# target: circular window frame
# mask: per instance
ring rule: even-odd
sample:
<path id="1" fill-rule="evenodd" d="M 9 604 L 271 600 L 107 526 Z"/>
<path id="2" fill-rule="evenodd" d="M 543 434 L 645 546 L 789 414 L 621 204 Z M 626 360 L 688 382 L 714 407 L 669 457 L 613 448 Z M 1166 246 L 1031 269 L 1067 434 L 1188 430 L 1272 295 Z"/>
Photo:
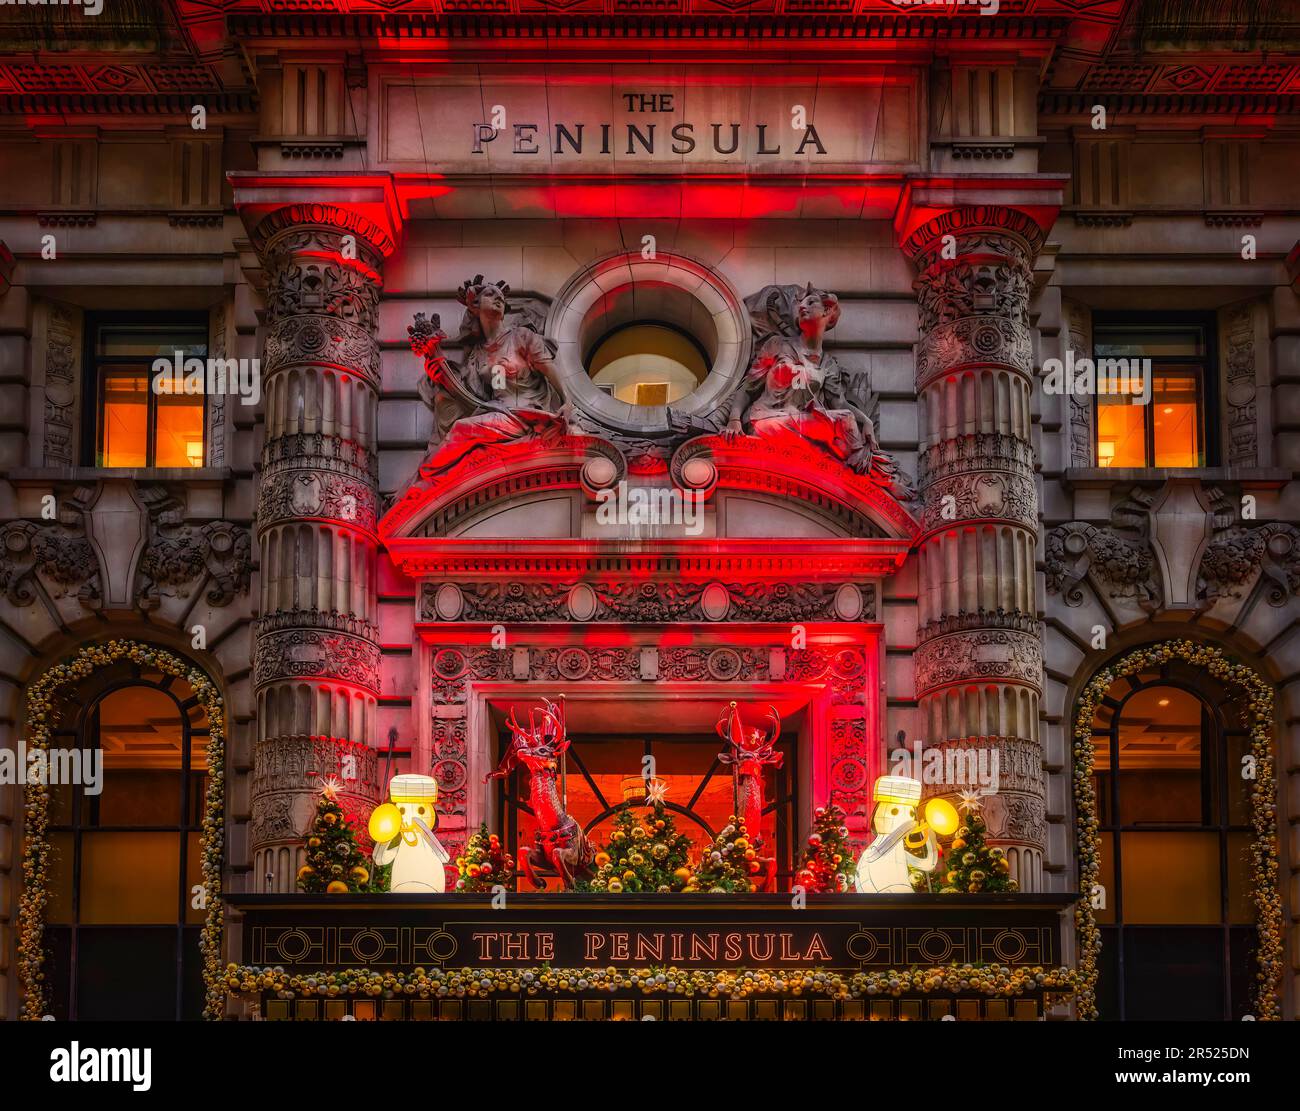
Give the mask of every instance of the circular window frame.
<path id="1" fill-rule="evenodd" d="M 720 273 L 690 256 L 659 252 L 654 259 L 645 259 L 637 252 L 618 252 L 601 258 L 575 274 L 555 297 L 546 320 L 545 333 L 557 346 L 556 363 L 567 398 L 601 425 L 638 436 L 670 433 L 667 405 L 639 406 L 616 399 L 598 388 L 586 370 L 586 357 L 596 339 L 633 324 L 660 324 L 684 331 L 709 354 L 708 374 L 696 389 L 671 405 L 675 413 L 687 416 L 708 415 L 740 383 L 749 367 L 752 345 L 749 315 L 741 298 Z M 641 301 L 650 301 L 655 307 L 638 305 L 637 288 L 644 290 Z"/>

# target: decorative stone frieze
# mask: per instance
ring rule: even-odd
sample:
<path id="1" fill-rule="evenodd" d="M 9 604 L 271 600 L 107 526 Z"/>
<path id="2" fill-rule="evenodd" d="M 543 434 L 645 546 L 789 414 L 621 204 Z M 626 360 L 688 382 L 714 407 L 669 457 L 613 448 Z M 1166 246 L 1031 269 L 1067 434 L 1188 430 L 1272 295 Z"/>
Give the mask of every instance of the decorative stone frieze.
<path id="1" fill-rule="evenodd" d="M 526 622 L 564 620 L 657 623 L 689 621 L 872 621 L 876 619 L 875 584 L 778 582 L 772 583 L 694 583 L 657 580 L 645 582 L 580 582 L 572 584 L 524 582 L 458 583 L 425 583 L 421 589 L 420 619 L 426 621 L 455 621 Z"/>

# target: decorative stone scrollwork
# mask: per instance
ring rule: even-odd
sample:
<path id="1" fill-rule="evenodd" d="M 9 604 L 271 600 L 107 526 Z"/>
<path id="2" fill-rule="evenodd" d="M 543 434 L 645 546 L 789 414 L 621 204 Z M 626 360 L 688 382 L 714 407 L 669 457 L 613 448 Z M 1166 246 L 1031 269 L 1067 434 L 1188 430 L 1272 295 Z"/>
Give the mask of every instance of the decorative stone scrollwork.
<path id="1" fill-rule="evenodd" d="M 354 636 L 316 629 L 294 629 L 269 633 L 259 637 L 254 672 L 255 685 L 288 679 L 317 678 L 345 681 L 377 693 L 380 688 L 379 662 L 380 652 L 378 645 Z"/>
<path id="2" fill-rule="evenodd" d="M 267 376 L 286 367 L 301 364 L 336 366 L 348 372 L 364 374 L 377 388 L 381 378 L 381 363 L 379 350 L 365 325 L 329 315 L 288 316 L 278 321 L 267 336 L 263 355 L 264 371 Z"/>
<path id="3" fill-rule="evenodd" d="M 377 493 L 368 479 L 323 468 L 279 468 L 269 473 L 264 472 L 259 490 L 258 527 L 262 529 L 283 521 L 305 518 L 333 520 L 367 531 L 373 531 L 379 510 Z"/>
<path id="4" fill-rule="evenodd" d="M 826 620 L 871 621 L 876 620 L 876 593 L 874 584 L 830 583 L 692 583 L 656 581 L 622 582 L 585 582 L 572 585 L 530 582 L 459 584 L 424 584 L 421 591 L 420 618 L 426 621 L 463 620 L 467 621 L 524 622 L 565 620 L 655 623 L 731 620 L 792 621 Z"/>
<path id="5" fill-rule="evenodd" d="M 0 587 L 9 602 L 16 606 L 28 606 L 36 601 L 38 580 L 48 584 L 51 596 L 57 599 L 75 591 L 80 601 L 89 608 L 98 608 L 101 601 L 100 568 L 92 546 L 86 536 L 80 503 L 73 497 L 60 500 L 57 521 L 42 525 L 28 521 L 11 522 L 0 529 Z"/>
<path id="6" fill-rule="evenodd" d="M 1032 343 L 1028 325 L 1000 317 L 985 315 L 936 324 L 933 329 L 924 333 L 917 348 L 916 373 L 918 388 L 924 388 L 936 377 L 953 369 L 972 364 L 996 363 L 1013 367 L 1027 375 L 1032 372 Z M 942 306 L 933 306 L 932 311 L 942 312 Z"/>
<path id="7" fill-rule="evenodd" d="M 1271 605 L 1282 606 L 1293 594 L 1300 593 L 1300 529 L 1287 523 L 1273 522 L 1254 528 L 1232 528 L 1215 536 L 1203 552 L 1197 575 L 1197 596 L 1209 606 L 1221 598 L 1239 598 L 1244 586 L 1258 571 L 1267 583 L 1266 598 Z"/>
<path id="8" fill-rule="evenodd" d="M 79 365 L 77 353 L 79 342 L 78 318 L 74 311 L 57 304 L 49 304 L 46 322 L 43 461 L 46 467 L 69 466 L 73 464 Z"/>
<path id="9" fill-rule="evenodd" d="M 1048 593 L 1061 594 L 1068 606 L 1082 605 L 1083 593 L 1078 587 L 1090 573 L 1111 598 L 1135 598 L 1144 608 L 1153 609 L 1159 605 L 1160 592 L 1156 577 L 1155 560 L 1146 539 L 1121 536 L 1112 528 L 1073 522 L 1053 529 L 1046 538 L 1044 568 Z"/>
<path id="10" fill-rule="evenodd" d="M 1246 304 L 1231 310 L 1226 321 L 1226 396 L 1228 415 L 1228 463 L 1233 466 L 1253 467 L 1257 465 L 1259 455 L 1256 395 L 1255 323 L 1252 304 Z"/>
<path id="11" fill-rule="evenodd" d="M 1021 474 L 982 470 L 927 482 L 924 496 L 924 525 L 931 529 L 956 521 L 971 520 L 1013 520 L 1031 529 L 1037 526 L 1037 492 L 1032 478 Z"/>
<path id="12" fill-rule="evenodd" d="M 227 521 L 212 521 L 200 527 L 184 524 L 182 506 L 162 487 L 141 489 L 140 497 L 149 509 L 149 539 L 138 565 L 138 603 L 143 610 L 157 608 L 162 593 L 188 598 L 191 585 L 202 576 L 209 576 L 212 585 L 206 596 L 207 604 L 217 607 L 228 605 L 237 595 L 248 593 L 251 574 L 251 538 L 247 529 Z"/>
<path id="13" fill-rule="evenodd" d="M 1021 682 L 1042 690 L 1042 650 L 1039 635 L 1014 629 L 976 629 L 931 637 L 917 646 L 915 657 L 917 691 L 926 692 L 954 683 L 992 679 Z"/>

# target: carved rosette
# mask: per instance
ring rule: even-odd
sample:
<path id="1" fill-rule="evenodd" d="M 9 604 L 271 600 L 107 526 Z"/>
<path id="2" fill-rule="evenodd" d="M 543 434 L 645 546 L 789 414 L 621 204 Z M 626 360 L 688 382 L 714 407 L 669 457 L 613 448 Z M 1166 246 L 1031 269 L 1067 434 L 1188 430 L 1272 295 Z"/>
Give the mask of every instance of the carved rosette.
<path id="1" fill-rule="evenodd" d="M 268 850 L 300 835 L 316 790 L 316 764 L 297 758 L 307 734 L 369 753 L 373 785 L 373 754 L 367 746 L 376 732 L 380 657 L 375 586 L 379 505 L 375 429 L 381 353 L 375 336 L 381 287 L 380 268 L 394 246 L 386 232 L 349 210 L 328 204 L 287 205 L 264 218 L 250 236 L 267 272 L 268 329 L 262 359 L 267 430 L 257 516 L 263 615 L 258 625 L 253 669 L 261 739 L 255 755 L 257 778 L 264 760 L 279 768 L 276 790 L 254 790 L 251 848 L 277 891 L 293 889 L 296 854 Z"/>
<path id="2" fill-rule="evenodd" d="M 1044 237 L 1036 221 L 1016 209 L 992 206 L 954 208 L 917 229 L 902 246 L 915 263 L 920 325 L 916 374 L 925 437 L 918 471 L 926 534 L 921 547 L 920 634 L 914 660 L 924 745 L 944 750 L 992 744 L 1037 747 L 1039 702 L 1042 691 L 1042 631 L 1032 611 L 1034 559 L 1039 514 L 1030 431 L 1034 366 L 1029 317 L 1033 261 Z M 1046 830 L 1041 758 L 1019 789 L 995 796 L 987 810 L 992 838 L 1007 847 L 1022 890 L 1039 889 Z M 971 785 L 944 780 L 931 789 L 951 797 Z"/>

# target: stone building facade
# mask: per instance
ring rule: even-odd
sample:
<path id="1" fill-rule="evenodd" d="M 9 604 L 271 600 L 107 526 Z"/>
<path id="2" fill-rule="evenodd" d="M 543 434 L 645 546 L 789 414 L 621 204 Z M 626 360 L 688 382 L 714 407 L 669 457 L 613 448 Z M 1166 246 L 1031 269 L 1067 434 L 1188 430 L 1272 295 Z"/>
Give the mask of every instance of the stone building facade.
<path id="1" fill-rule="evenodd" d="M 225 890 L 290 893 L 321 781 L 337 776 L 346 807 L 363 814 L 399 768 L 439 780 L 440 835 L 454 858 L 477 825 L 527 834 L 513 797 L 490 786 L 508 711 L 565 694 L 572 733 L 709 738 L 720 704 L 777 705 L 795 770 L 776 818 L 787 877 L 816 805 L 843 805 L 854 844 L 869 841 L 872 783 L 919 743 L 942 754 L 996 754 L 999 781 L 983 812 L 1024 893 L 1078 891 L 1075 706 L 1093 676 L 1128 650 L 1180 638 L 1220 648 L 1271 684 L 1288 1014 L 1294 1016 L 1300 883 L 1300 483 L 1300 205 L 1300 25 L 1284 16 L 1244 29 L 1167 15 L 1161 4 L 1029 0 L 996 14 L 941 14 L 883 3 L 675 3 L 652 14 L 626 3 L 173 4 L 145 28 L 4 16 L 0 72 L 0 462 L 0 719 L 16 745 L 27 726 L 26 689 L 84 644 L 128 638 L 173 650 L 212 677 L 227 703 Z M 197 404 L 184 459 L 165 461 L 161 432 L 114 457 L 105 384 L 152 360 L 130 336 L 182 331 L 200 359 L 245 360 L 257 393 L 207 388 Z M 1190 822 L 1228 855 L 1178 881 L 1225 905 L 1246 818 L 1221 799 L 1231 785 L 1233 724 L 1142 719 L 1159 753 L 1133 775 L 1200 774 L 1205 813 L 1156 815 L 1168 837 Z M 592 362 L 608 342 L 642 328 L 684 337 L 704 369 L 675 397 L 657 357 L 640 402 L 603 385 Z M 0 1014 L 14 1018 L 24 809 L 21 785 L 0 785 Z M 1054 366 L 1149 355 L 1158 395 L 1143 407 L 1055 386 Z M 604 518 L 614 494 L 699 506 L 699 519 Z M 772 400 L 812 367 L 814 404 Z M 1188 921 L 1230 934 L 1251 920 L 1197 912 Z M 1110 850 L 1142 823 L 1101 814 Z M 1106 758 L 1141 747 L 1120 726 Z M 1099 907 L 1124 883 L 1103 869 Z M 461 376 L 479 371 L 483 392 L 466 399 Z M 1240 972 L 1220 1008 L 1239 1012 Z M 1171 922 L 1145 907 L 1128 926 Z M 518 392 L 539 374 L 548 400 Z"/>

